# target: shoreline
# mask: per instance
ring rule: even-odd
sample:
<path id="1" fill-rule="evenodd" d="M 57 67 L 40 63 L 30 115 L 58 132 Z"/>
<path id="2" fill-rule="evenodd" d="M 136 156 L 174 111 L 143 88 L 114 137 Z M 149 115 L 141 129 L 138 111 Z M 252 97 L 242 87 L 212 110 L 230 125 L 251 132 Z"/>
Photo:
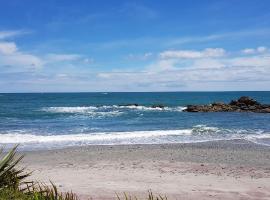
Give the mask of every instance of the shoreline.
<path id="1" fill-rule="evenodd" d="M 129 146 L 163 146 L 161 145 L 170 146 L 177 146 L 181 145 L 186 147 L 190 146 L 215 146 L 215 143 L 217 143 L 219 147 L 224 146 L 222 147 L 229 146 L 235 144 L 249 146 L 252 148 L 256 148 L 265 149 L 270 148 L 270 145 L 268 144 L 257 142 L 247 139 L 236 138 L 234 139 L 223 139 L 203 140 L 199 141 L 181 142 L 175 142 L 153 143 L 130 143 L 116 144 L 112 143 L 91 144 L 85 144 L 81 145 L 75 144 L 73 146 L 65 145 L 60 147 L 56 147 L 56 145 L 45 147 L 37 147 L 30 148 L 28 147 L 26 148 L 19 145 L 18 151 L 22 153 L 37 152 L 49 151 L 53 151 L 78 148 L 94 147 L 98 147 L 103 146 L 103 147 L 124 146 L 122 147 Z M 9 143 L 8 148 L 9 148 L 13 147 Z"/>
<path id="2" fill-rule="evenodd" d="M 221 141 L 197 143 L 175 144 L 115 145 L 101 145 L 77 147 L 70 147 L 65 149 L 24 152 L 26 155 L 21 165 L 27 167 L 30 171 L 34 170 L 32 179 L 48 183 L 50 180 L 60 187 L 63 191 L 71 190 L 78 194 L 82 199 L 86 199 L 90 197 L 94 199 L 115 199 L 115 193 L 121 194 L 124 192 L 141 197 L 145 196 L 149 188 L 156 194 L 166 195 L 170 199 L 197 199 L 203 197 L 203 199 L 267 199 L 270 195 L 270 147 L 264 146 L 241 140 L 234 140 L 232 141 Z"/>

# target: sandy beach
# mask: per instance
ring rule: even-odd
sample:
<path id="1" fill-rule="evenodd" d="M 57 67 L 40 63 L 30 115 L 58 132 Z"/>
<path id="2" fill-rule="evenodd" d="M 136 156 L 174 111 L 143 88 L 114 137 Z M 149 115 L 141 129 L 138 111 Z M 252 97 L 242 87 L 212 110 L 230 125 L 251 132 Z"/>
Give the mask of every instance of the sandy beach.
<path id="1" fill-rule="evenodd" d="M 140 145 L 91 146 L 66 148 L 67 149 L 28 152 L 24 152 L 25 156 L 22 165 L 33 171 L 33 179 L 47 183 L 51 180 L 64 191 L 71 190 L 76 193 L 83 199 L 87 199 L 91 197 L 94 199 L 115 199 L 116 193 L 120 195 L 124 192 L 144 198 L 150 188 L 156 194 L 165 195 L 170 199 L 265 199 L 270 199 L 270 148 L 239 140 L 233 141 L 224 141 L 189 144 Z"/>

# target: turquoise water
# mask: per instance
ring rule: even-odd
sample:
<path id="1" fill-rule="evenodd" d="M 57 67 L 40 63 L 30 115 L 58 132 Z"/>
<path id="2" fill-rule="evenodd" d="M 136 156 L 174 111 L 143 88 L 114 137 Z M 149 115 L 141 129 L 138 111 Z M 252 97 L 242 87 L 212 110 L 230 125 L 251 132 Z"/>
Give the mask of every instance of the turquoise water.
<path id="1" fill-rule="evenodd" d="M 174 93 L 51 93 L 19 94 L 0 94 L 0 143 L 9 146 L 20 143 L 22 148 L 30 150 L 37 149 L 60 148 L 71 146 L 76 146 L 96 144 L 130 144 L 181 143 L 196 142 L 218 140 L 227 140 L 240 138 L 264 145 L 270 145 L 270 114 L 252 113 L 187 113 L 182 111 L 187 104 L 206 104 L 216 101 L 221 101 L 228 102 L 241 96 L 250 96 L 262 103 L 270 103 L 270 92 L 176 92 Z M 150 108 L 154 104 L 165 104 L 165 109 Z M 136 103 L 141 106 L 119 106 L 119 105 Z"/>

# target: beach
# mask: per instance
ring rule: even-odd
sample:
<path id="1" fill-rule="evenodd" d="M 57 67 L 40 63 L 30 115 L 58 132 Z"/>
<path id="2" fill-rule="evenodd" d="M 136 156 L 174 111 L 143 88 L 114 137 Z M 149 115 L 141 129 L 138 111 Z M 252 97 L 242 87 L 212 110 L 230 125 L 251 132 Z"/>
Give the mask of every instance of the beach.
<path id="1" fill-rule="evenodd" d="M 37 180 L 46 183 L 51 181 L 57 185 L 61 191 L 66 191 L 71 190 L 79 195 L 80 199 L 115 199 L 117 194 L 121 196 L 125 192 L 133 196 L 142 197 L 146 198 L 147 192 L 150 188 L 154 194 L 166 195 L 170 199 L 240 199 L 270 199 L 270 147 L 259 145 L 242 140 L 232 140 L 230 141 L 218 141 L 184 144 L 157 144 L 153 145 L 149 144 L 139 145 L 97 145 L 77 147 L 72 147 L 56 150 L 24 151 L 25 157 L 21 165 L 33 172 L 31 179 Z"/>
<path id="2" fill-rule="evenodd" d="M 270 0 L 240 0 L 236 1 L 222 0 L 191 1 L 185 0 L 162 1 L 158 0 L 120 0 L 116 1 L 86 0 L 39 1 L 31 0 L 0 0 L 0 200 L 167 200 L 270 200 L 270 15 Z"/>

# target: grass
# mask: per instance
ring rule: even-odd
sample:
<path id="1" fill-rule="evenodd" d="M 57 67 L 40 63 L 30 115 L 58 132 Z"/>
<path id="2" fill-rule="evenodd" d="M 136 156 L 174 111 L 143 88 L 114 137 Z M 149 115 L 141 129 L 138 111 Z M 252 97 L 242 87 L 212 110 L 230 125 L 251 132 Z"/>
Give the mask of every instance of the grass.
<path id="1" fill-rule="evenodd" d="M 13 147 L 8 153 L 4 155 L 3 150 L 4 149 L 0 149 L 0 159 L 1 157 L 0 164 L 0 189 L 5 188 L 19 189 L 20 184 L 27 184 L 28 182 L 23 181 L 32 173 L 25 173 L 25 169 L 19 169 L 17 168 L 17 164 L 22 160 L 23 156 L 17 157 L 18 158 L 15 157 L 17 149 L 18 146 Z"/>
<path id="2" fill-rule="evenodd" d="M 38 183 L 31 181 L 27 181 L 32 173 L 27 173 L 24 168 L 18 168 L 18 163 L 22 160 L 24 156 L 16 156 L 18 146 L 13 147 L 8 153 L 4 154 L 3 149 L 0 149 L 0 200 L 78 200 L 77 195 L 71 192 L 62 193 L 58 191 L 57 187 L 52 183 L 49 185 Z"/>
<path id="3" fill-rule="evenodd" d="M 162 195 L 155 196 L 152 192 L 151 190 L 148 191 L 148 195 L 146 199 L 147 200 L 167 200 L 167 197 L 165 196 L 160 196 Z M 137 200 L 139 199 L 135 196 L 132 196 L 125 193 L 123 193 L 123 197 L 122 198 L 117 194 L 116 193 L 117 199 L 118 200 Z"/>
<path id="4" fill-rule="evenodd" d="M 32 181 L 29 181 L 31 173 L 26 172 L 25 168 L 18 168 L 18 163 L 22 160 L 24 156 L 16 156 L 17 152 L 18 145 L 13 148 L 7 153 L 3 153 L 3 149 L 0 149 L 0 200 L 79 200 L 78 196 L 72 192 L 60 192 L 56 186 L 52 182 L 48 185 Z M 157 196 L 153 195 L 152 191 L 150 190 L 146 199 L 147 200 L 167 200 L 167 197 Z M 138 200 L 137 196 L 131 196 L 125 193 L 124 192 L 122 198 L 116 193 L 117 200 Z"/>

